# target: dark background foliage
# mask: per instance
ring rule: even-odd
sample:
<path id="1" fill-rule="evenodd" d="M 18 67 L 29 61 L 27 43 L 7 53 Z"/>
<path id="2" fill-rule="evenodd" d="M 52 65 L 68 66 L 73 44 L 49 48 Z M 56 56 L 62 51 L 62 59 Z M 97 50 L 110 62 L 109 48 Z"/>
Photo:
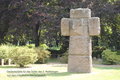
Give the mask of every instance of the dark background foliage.
<path id="1" fill-rule="evenodd" d="M 105 46 L 108 48 L 114 49 L 116 50 L 120 50 L 120 1 L 118 0 L 0 0 L 0 44 L 7 43 L 11 43 L 15 45 L 17 45 L 19 41 L 20 46 L 21 45 L 25 45 L 28 41 L 31 43 L 35 43 L 35 45 L 36 47 L 43 43 L 48 45 L 49 46 L 61 46 L 61 51 L 65 52 L 67 50 L 69 42 L 69 37 L 67 37 L 61 36 L 60 29 L 60 22 L 61 18 L 65 17 L 69 17 L 69 15 L 70 9 L 79 8 L 90 8 L 92 11 L 92 16 L 100 17 L 101 21 L 101 35 L 97 37 L 98 36 L 93 37 L 93 47 L 96 46 Z"/>

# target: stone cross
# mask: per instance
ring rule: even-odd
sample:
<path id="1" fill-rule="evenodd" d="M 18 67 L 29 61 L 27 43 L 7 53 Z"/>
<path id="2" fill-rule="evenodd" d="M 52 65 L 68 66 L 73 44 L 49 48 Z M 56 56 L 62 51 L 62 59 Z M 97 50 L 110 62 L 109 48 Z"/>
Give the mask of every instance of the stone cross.
<path id="1" fill-rule="evenodd" d="M 92 68 L 92 56 L 91 58 L 92 53 L 92 49 L 91 36 L 96 36 L 100 34 L 100 19 L 97 17 L 91 17 L 91 10 L 87 8 L 79 8 L 77 9 L 71 9 L 70 12 L 70 18 L 62 18 L 61 23 L 61 31 L 62 35 L 66 36 L 70 36 L 69 50 L 68 63 L 68 72 L 80 72 L 87 73 L 91 72 Z"/>

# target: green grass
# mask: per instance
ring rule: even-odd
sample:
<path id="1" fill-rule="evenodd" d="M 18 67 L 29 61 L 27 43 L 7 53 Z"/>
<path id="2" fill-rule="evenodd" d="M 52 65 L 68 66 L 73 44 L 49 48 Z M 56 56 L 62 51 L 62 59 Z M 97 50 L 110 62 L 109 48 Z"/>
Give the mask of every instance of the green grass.
<path id="1" fill-rule="evenodd" d="M 48 49 L 55 50 L 60 50 L 61 46 L 58 47 L 56 46 L 52 47 L 51 47 Z"/>
<path id="2" fill-rule="evenodd" d="M 0 68 L 8 69 L 9 68 L 19 68 L 16 66 L 0 66 Z"/>
<path id="3" fill-rule="evenodd" d="M 34 67 L 35 68 L 29 68 L 31 69 L 27 68 L 27 70 L 28 71 L 32 71 L 28 73 L 29 72 L 24 72 L 26 71 L 26 69 L 18 69 L 17 71 L 25 71 L 23 72 L 16 72 L 14 71 L 12 72 L 8 72 L 0 73 L 0 80 L 23 80 L 21 79 L 28 80 L 63 80 L 61 79 L 68 80 L 120 80 L 120 67 L 95 67 L 93 68 L 93 72 L 91 73 L 71 73 L 67 72 L 67 65 L 53 64 L 52 65 L 48 64 L 50 65 L 46 64 L 47 65 L 42 64 L 40 65 L 30 65 Z M 12 68 L 13 70 L 12 66 L 11 69 L 9 67 L 7 70 L 5 68 L 0 68 L 0 71 L 4 71 L 4 70 L 8 71 L 8 70 L 11 71 L 10 70 L 12 71 Z M 24 73 L 24 74 L 17 76 L 15 76 L 15 75 L 20 73 Z M 12 75 L 13 76 L 8 76 L 8 75 Z"/>

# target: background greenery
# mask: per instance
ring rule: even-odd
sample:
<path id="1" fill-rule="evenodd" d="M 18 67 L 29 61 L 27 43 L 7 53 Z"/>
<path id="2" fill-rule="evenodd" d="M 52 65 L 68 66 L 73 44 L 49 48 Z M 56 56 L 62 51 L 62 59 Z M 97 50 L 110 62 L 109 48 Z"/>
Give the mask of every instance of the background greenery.
<path id="1" fill-rule="evenodd" d="M 48 59 L 50 56 L 50 52 L 47 50 L 40 48 L 31 48 L 30 46 L 30 48 L 27 46 L 16 46 L 10 45 L 12 46 L 8 45 L 1 45 L 0 48 L 0 59 L 6 59 L 4 60 L 9 59 L 13 60 L 12 61 L 12 63 L 13 63 L 20 66 L 21 67 L 25 67 L 25 65 L 32 64 L 36 62 L 37 63 L 46 63 Z"/>
<path id="2" fill-rule="evenodd" d="M 100 58 L 102 58 L 102 54 L 103 50 L 108 49 L 118 52 L 120 49 L 120 1 L 118 0 L 1 0 L 0 3 L 0 44 L 10 44 L 20 46 L 26 46 L 26 44 L 29 48 L 40 47 L 41 47 L 48 50 L 52 53 L 51 56 L 57 58 L 55 57 L 60 57 L 68 50 L 69 42 L 69 37 L 67 37 L 61 36 L 60 27 L 61 18 L 65 17 L 69 17 L 69 15 L 70 9 L 81 8 L 90 8 L 92 11 L 92 17 L 100 17 L 101 25 L 101 34 L 92 38 L 93 50 L 93 57 Z M 8 52 L 5 52 L 5 48 L 3 47 L 0 49 L 4 52 L 0 52 L 0 56 L 2 58 L 4 58 L 9 55 L 4 55 L 4 54 Z M 7 46 L 6 49 L 8 48 Z"/>

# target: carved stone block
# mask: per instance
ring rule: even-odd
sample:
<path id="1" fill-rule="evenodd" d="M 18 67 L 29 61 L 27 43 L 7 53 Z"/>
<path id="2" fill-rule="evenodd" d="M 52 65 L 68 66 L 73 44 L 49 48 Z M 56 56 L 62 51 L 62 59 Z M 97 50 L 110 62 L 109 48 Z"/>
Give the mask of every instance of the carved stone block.
<path id="1" fill-rule="evenodd" d="M 76 18 L 74 19 L 83 18 L 90 18 L 91 16 L 91 10 L 87 8 L 83 9 L 85 8 L 79 8 L 77 9 L 71 9 L 70 12 L 70 18 Z"/>
<path id="2" fill-rule="evenodd" d="M 79 72 L 83 73 L 81 72 L 86 73 L 90 73 L 92 69 L 91 70 L 92 66 L 92 60 L 91 56 L 82 56 L 76 55 L 72 56 L 74 55 L 69 55 L 68 64 L 68 71 L 71 72 Z"/>
<path id="3" fill-rule="evenodd" d="M 69 29 L 70 23 L 70 19 L 66 18 L 62 18 L 61 23 L 61 35 L 68 36 L 70 35 L 70 30 Z"/>
<path id="4" fill-rule="evenodd" d="M 91 56 L 91 51 L 92 53 L 91 48 L 91 37 L 87 36 L 86 37 L 84 36 L 72 36 L 70 37 L 69 50 L 69 54 L 73 54 L 86 55 Z"/>
<path id="5" fill-rule="evenodd" d="M 84 35 L 88 35 L 88 19 L 71 19 L 70 22 L 70 36 L 77 36 Z"/>
<path id="6" fill-rule="evenodd" d="M 91 36 L 95 36 L 100 34 L 100 19 L 97 17 L 93 17 L 89 19 L 89 35 Z"/>

